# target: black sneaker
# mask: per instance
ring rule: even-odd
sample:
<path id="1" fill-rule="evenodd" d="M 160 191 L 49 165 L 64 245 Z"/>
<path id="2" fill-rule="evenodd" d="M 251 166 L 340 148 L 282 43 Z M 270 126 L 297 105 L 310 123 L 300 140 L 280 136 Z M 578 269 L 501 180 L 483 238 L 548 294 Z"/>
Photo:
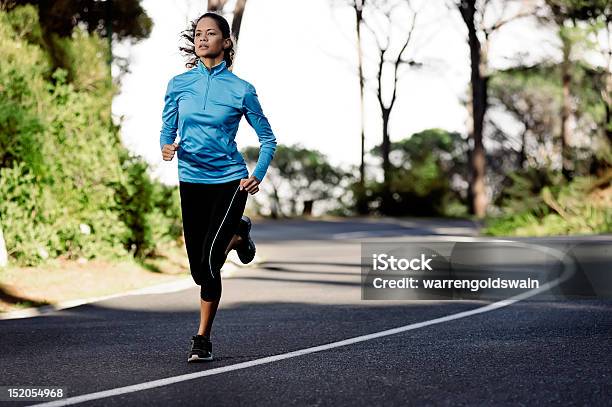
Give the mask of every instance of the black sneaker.
<path id="1" fill-rule="evenodd" d="M 237 234 L 243 239 L 236 249 L 236 251 L 240 260 L 243 264 L 248 264 L 255 258 L 256 248 L 254 243 L 250 236 L 250 230 L 252 224 L 250 218 L 246 216 L 242 216 L 241 220 L 239 225 Z"/>
<path id="2" fill-rule="evenodd" d="M 209 339 L 201 335 L 196 335 L 191 338 L 191 349 L 189 353 L 188 362 L 209 361 L 213 359 L 212 350 L 212 344 Z"/>

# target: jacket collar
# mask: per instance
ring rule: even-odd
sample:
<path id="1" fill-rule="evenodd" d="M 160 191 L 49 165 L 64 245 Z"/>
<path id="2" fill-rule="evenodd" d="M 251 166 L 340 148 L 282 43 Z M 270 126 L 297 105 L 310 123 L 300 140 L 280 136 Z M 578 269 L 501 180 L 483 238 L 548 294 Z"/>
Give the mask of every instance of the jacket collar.
<path id="1" fill-rule="evenodd" d="M 197 68 L 199 72 L 203 74 L 208 76 L 209 75 L 214 76 L 226 69 L 226 64 L 225 60 L 211 68 L 209 72 L 209 70 L 204 64 L 201 60 L 198 60 Z"/>

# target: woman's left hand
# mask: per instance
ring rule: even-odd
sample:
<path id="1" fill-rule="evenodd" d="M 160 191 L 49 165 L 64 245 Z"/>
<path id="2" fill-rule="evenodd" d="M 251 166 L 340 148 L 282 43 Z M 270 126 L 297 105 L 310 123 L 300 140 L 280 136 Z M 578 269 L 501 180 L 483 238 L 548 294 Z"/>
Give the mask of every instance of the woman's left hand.
<path id="1" fill-rule="evenodd" d="M 241 190 L 245 190 L 252 195 L 258 192 L 259 191 L 259 187 L 258 186 L 260 182 L 255 176 L 250 176 L 249 178 L 240 180 L 240 188 Z"/>

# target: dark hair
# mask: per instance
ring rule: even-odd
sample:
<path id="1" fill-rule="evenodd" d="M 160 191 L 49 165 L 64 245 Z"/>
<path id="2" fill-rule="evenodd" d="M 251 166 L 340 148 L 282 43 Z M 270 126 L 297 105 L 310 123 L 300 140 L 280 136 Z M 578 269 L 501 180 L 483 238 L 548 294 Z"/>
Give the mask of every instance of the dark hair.
<path id="1" fill-rule="evenodd" d="M 195 49 L 195 44 L 194 40 L 195 36 L 195 30 L 199 21 L 206 17 L 214 19 L 222 34 L 223 40 L 228 38 L 232 41 L 230 47 L 224 50 L 224 59 L 228 68 L 232 65 L 234 54 L 235 54 L 233 41 L 231 38 L 230 26 L 226 19 L 222 16 L 216 13 L 211 12 L 207 12 L 191 22 L 189 27 L 181 33 L 181 38 L 185 40 L 186 44 L 183 46 L 179 46 L 179 49 L 188 60 L 185 64 L 186 68 L 192 68 L 197 65 L 199 58 L 196 54 Z"/>

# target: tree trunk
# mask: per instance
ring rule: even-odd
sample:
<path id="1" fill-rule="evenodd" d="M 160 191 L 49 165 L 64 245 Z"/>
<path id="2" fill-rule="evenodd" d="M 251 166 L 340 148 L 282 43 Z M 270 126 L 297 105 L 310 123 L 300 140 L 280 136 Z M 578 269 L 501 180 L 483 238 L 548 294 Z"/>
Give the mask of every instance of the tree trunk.
<path id="1" fill-rule="evenodd" d="M 604 131 L 608 141 L 612 146 L 612 121 L 611 108 L 610 103 L 606 103 L 605 106 L 605 124 Z"/>
<path id="2" fill-rule="evenodd" d="M 312 215 L 312 211 L 314 200 L 305 200 L 303 203 L 303 207 L 302 216 L 310 216 Z"/>
<path id="3" fill-rule="evenodd" d="M 390 139 L 388 129 L 390 113 L 390 109 L 384 108 L 382 110 L 383 129 L 381 149 L 381 154 L 383 161 L 382 165 L 384 178 L 384 182 L 386 189 L 390 184 L 390 171 L 391 169 L 389 155 L 390 157 Z"/>
<path id="4" fill-rule="evenodd" d="M 468 29 L 468 41 L 470 50 L 471 68 L 471 92 L 470 121 L 468 131 L 473 143 L 469 163 L 471 175 L 468 193 L 470 209 L 473 214 L 480 218 L 484 217 L 486 213 L 487 202 L 485 180 L 486 157 L 483 142 L 483 131 L 484 119 L 487 106 L 486 52 L 484 56 L 480 41 L 477 36 L 474 17 L 476 11 L 475 0 L 462 1 L 463 6 L 460 11 Z"/>
<path id="5" fill-rule="evenodd" d="M 605 83 L 605 87 L 602 91 L 602 100 L 604 101 L 605 115 L 605 120 L 603 128 L 603 132 L 611 146 L 612 144 L 612 114 L 611 110 L 612 100 L 612 74 L 607 71 Z"/>
<path id="6" fill-rule="evenodd" d="M 381 154 L 383 161 L 382 165 L 383 171 L 383 185 L 381 199 L 381 213 L 392 215 L 396 210 L 392 195 L 391 186 L 391 168 L 389 156 L 390 154 L 390 140 L 388 128 L 391 109 L 386 108 L 382 107 L 383 135 L 381 146 Z"/>
<path id="7" fill-rule="evenodd" d="M 222 11 L 224 7 L 227 0 L 208 0 L 208 11 L 211 11 L 218 12 Z"/>
<path id="8" fill-rule="evenodd" d="M 518 162 L 518 168 L 521 169 L 525 168 L 526 160 L 526 138 L 528 130 L 526 129 L 522 132 L 521 137 L 521 149 L 519 153 Z"/>
<path id="9" fill-rule="evenodd" d="M 290 199 L 291 206 L 290 207 L 290 216 L 292 216 L 292 217 L 297 215 L 297 199 L 293 198 L 295 199 Z"/>
<path id="10" fill-rule="evenodd" d="M 365 154 L 365 142 L 364 119 L 364 82 L 362 60 L 361 37 L 361 22 L 363 17 L 362 12 L 363 4 L 358 4 L 360 0 L 355 0 L 354 7 L 355 7 L 356 27 L 357 39 L 356 37 L 358 58 L 358 70 L 360 94 L 360 118 L 361 148 L 360 165 L 359 169 L 360 175 L 359 182 L 361 187 L 363 188 L 365 184 L 365 164 L 364 160 Z"/>
<path id="11" fill-rule="evenodd" d="M 8 255 L 2 229 L 0 226 L 0 267 L 6 267 L 8 264 Z"/>
<path id="12" fill-rule="evenodd" d="M 571 107 L 571 91 L 570 87 L 571 83 L 570 63 L 571 44 L 571 40 L 562 34 L 563 50 L 563 60 L 561 65 L 562 85 L 562 104 L 561 127 L 561 157 L 562 173 L 567 180 L 571 180 L 571 161 L 569 155 L 569 142 L 572 130 L 570 125 Z"/>
<path id="13" fill-rule="evenodd" d="M 282 212 L 280 201 L 277 188 L 276 187 L 272 181 L 273 198 L 271 204 L 271 216 L 273 219 L 277 219 L 284 216 Z"/>
<path id="14" fill-rule="evenodd" d="M 603 95 L 602 96 L 605 106 L 605 121 L 603 131 L 611 147 L 612 145 L 612 111 L 611 113 L 612 105 L 612 43 L 609 42 L 605 55 L 607 62 L 606 66 L 605 83 L 604 89 L 602 91 Z M 612 33 L 612 19 L 608 17 L 605 31 L 609 38 Z"/>
<path id="15" fill-rule="evenodd" d="M 241 25 L 243 15 L 247 0 L 237 0 L 233 12 L 233 17 L 231 25 L 231 30 L 235 40 L 237 46 Z M 228 0 L 208 0 L 208 11 L 218 12 L 222 12 Z"/>
<path id="16" fill-rule="evenodd" d="M 356 202 L 356 209 L 358 214 L 363 215 L 367 214 L 369 212 L 368 201 L 365 196 L 365 133 L 364 118 L 365 114 L 364 103 L 364 97 L 365 79 L 363 75 L 363 54 L 361 46 L 361 24 L 363 17 L 362 8 L 357 4 L 359 0 L 355 0 L 356 31 L 357 35 L 356 42 L 357 42 L 358 64 L 359 87 L 360 93 L 360 142 L 361 146 L 360 155 L 359 178 L 359 193 L 360 195 Z"/>
<path id="17" fill-rule="evenodd" d="M 236 43 L 238 43 L 239 34 L 243 15 L 247 0 L 237 0 L 236 4 L 234 8 L 232 26 L 232 32 L 235 38 Z"/>

